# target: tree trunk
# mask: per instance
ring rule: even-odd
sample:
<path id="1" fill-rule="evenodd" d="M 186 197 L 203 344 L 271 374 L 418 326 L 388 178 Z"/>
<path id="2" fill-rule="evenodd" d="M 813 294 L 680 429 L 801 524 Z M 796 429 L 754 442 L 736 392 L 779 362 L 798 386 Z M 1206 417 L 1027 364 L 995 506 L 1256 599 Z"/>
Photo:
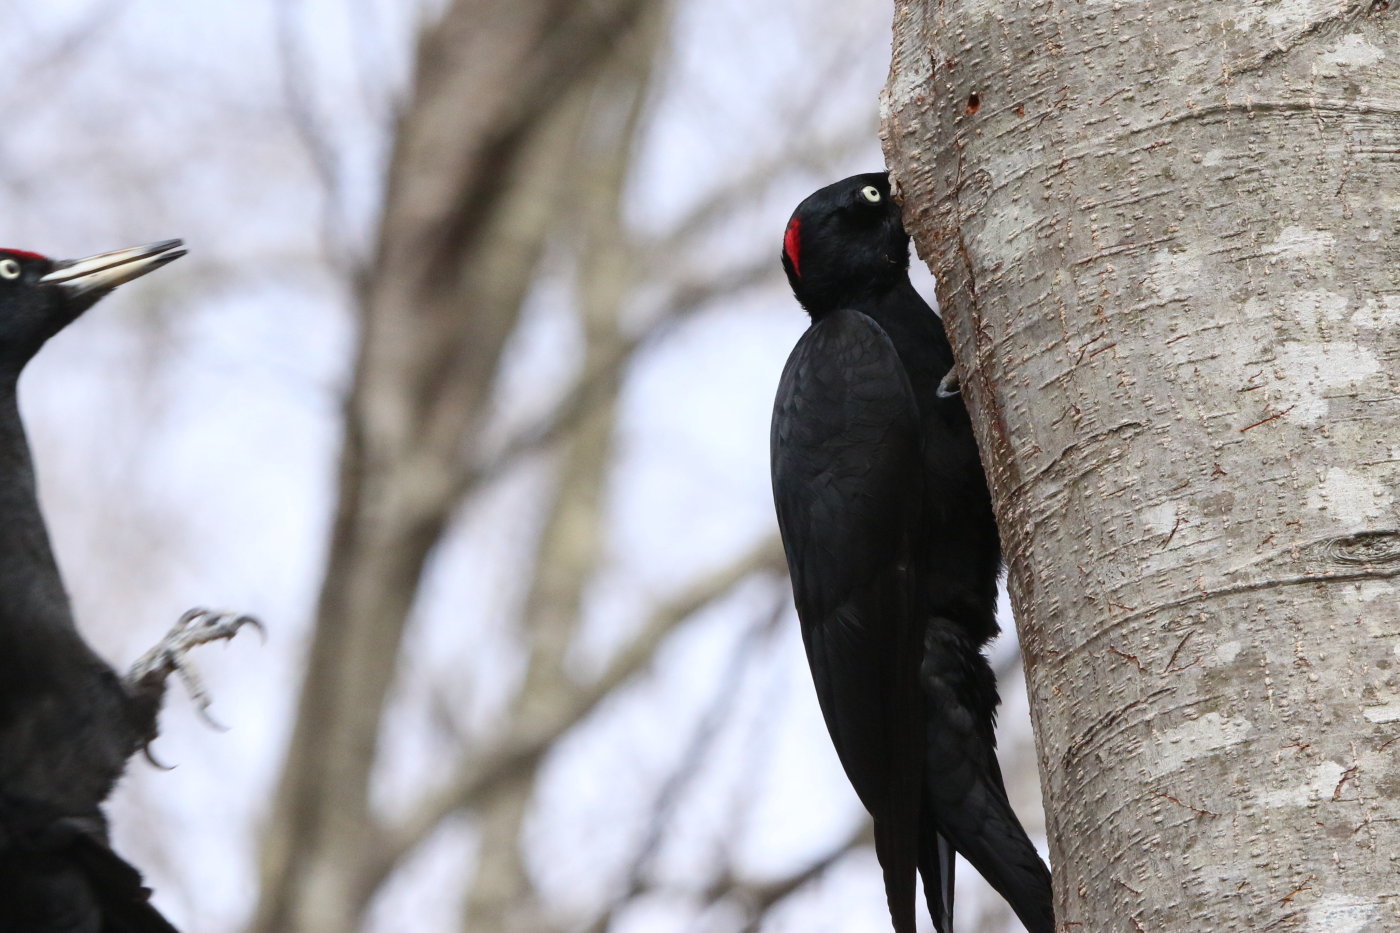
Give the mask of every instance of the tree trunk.
<path id="1" fill-rule="evenodd" d="M 1062 930 L 1400 930 L 1400 608 L 1392 580 L 1400 570 L 1400 26 L 1391 2 L 1313 0 L 1181 4 L 911 0 L 896 3 L 894 61 L 885 99 L 886 154 L 905 199 L 906 221 L 933 270 L 997 504 L 1032 697 Z"/>

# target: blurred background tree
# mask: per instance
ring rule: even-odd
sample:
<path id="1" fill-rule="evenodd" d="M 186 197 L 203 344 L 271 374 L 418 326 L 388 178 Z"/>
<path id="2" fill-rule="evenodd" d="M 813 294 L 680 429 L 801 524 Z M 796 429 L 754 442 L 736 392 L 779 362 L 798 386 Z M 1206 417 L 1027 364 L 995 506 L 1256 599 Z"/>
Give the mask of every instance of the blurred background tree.
<path id="1" fill-rule="evenodd" d="M 119 843 L 151 876 L 160 905 L 188 931 L 884 930 L 888 923 L 864 817 L 832 754 L 812 694 L 776 543 L 767 475 L 767 421 L 781 363 L 805 325 L 775 261 L 787 214 L 815 186 L 880 164 L 875 99 L 889 63 L 889 7 L 883 0 L 595 0 L 212 2 L 178 7 L 146 0 L 4 4 L 10 121 L 0 149 L 7 244 L 68 256 L 175 235 L 188 239 L 192 256 L 95 312 L 44 353 L 22 389 L 58 550 L 83 623 L 110 658 L 126 662 L 186 605 L 210 601 L 259 613 L 273 629 L 268 648 L 242 641 L 203 661 L 229 734 L 211 735 L 174 702 L 156 752 L 179 766 L 170 774 L 135 765 L 112 810 Z M 1018 808 L 1038 835 L 1039 797 L 1013 638 L 996 649 L 1003 678 L 1003 760 Z M 959 898 L 978 930 L 1016 929 L 970 870 Z"/>

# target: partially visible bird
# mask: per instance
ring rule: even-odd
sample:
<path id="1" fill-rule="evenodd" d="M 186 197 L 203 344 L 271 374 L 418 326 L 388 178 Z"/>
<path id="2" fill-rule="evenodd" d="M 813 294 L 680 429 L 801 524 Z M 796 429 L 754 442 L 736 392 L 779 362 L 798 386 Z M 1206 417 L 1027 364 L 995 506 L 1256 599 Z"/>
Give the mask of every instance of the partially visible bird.
<path id="1" fill-rule="evenodd" d="M 806 650 L 822 711 L 839 758 L 861 801 L 872 815 L 892 921 L 898 933 L 913 933 L 915 870 L 922 874 L 930 913 L 939 933 L 953 933 L 954 852 L 961 853 L 1008 902 L 1030 933 L 1052 933 L 1053 915 L 1050 875 L 1009 804 L 995 752 L 996 684 L 982 647 L 998 632 L 994 611 L 1001 563 L 998 531 L 969 418 L 956 387 L 952 351 L 939 319 L 914 288 L 908 276 L 908 239 L 886 172 L 853 176 L 820 189 L 797 206 L 785 233 L 782 261 L 795 296 L 812 320 L 788 360 L 777 392 L 771 430 L 771 482 Z"/>
<path id="2" fill-rule="evenodd" d="M 102 806 L 132 754 L 153 740 L 166 677 L 175 671 L 191 677 L 182 653 L 193 644 L 230 636 L 251 619 L 198 611 L 186 614 L 163 642 L 123 679 L 88 646 L 76 627 L 38 502 L 34 469 L 16 397 L 20 373 L 45 343 L 114 288 L 184 255 L 180 241 L 172 240 L 72 261 L 56 261 L 28 251 L 0 250 L 0 933 L 173 933 L 174 929 L 151 904 L 138 872 L 110 848 Z M 191 690 L 205 701 L 196 679 Z"/>

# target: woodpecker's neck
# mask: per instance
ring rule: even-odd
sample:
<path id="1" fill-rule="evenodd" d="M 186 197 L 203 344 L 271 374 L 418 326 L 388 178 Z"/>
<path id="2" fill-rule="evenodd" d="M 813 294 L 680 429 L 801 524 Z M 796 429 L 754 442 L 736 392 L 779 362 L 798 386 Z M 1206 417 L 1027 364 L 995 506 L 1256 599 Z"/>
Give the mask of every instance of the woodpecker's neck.
<path id="1" fill-rule="evenodd" d="M 0 374 L 0 645 L 13 636 L 32 627 L 73 626 L 68 600 L 54 557 L 38 501 L 34 469 L 18 406 L 16 378 Z"/>
<path id="2" fill-rule="evenodd" d="M 31 455 L 19 411 L 17 392 L 17 376 L 0 373 L 0 511 L 6 525 L 12 525 L 18 519 L 37 514 L 37 499 Z"/>
<path id="3" fill-rule="evenodd" d="M 907 276 L 890 275 L 877 278 L 871 277 L 834 283 L 813 277 L 816 281 L 802 283 L 801 287 L 794 290 L 801 305 L 808 313 L 814 323 L 839 310 L 856 310 L 868 313 L 867 309 L 882 306 L 893 302 L 898 304 L 904 288 L 912 289 Z"/>

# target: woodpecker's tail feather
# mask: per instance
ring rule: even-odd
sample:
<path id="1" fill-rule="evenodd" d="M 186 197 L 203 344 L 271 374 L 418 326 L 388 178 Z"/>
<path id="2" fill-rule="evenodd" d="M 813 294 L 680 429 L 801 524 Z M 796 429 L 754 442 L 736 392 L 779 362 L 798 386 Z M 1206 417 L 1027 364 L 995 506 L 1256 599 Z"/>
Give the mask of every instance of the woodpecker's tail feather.
<path id="1" fill-rule="evenodd" d="M 931 822 L 937 838 L 936 873 L 932 879 L 926 866 L 923 872 L 929 903 L 939 933 L 952 933 L 951 858 L 943 858 L 944 842 L 964 857 L 1004 898 L 1030 933 L 1054 933 L 1053 902 L 1050 874 L 1009 803 L 995 753 L 994 716 L 997 703 L 994 676 L 986 660 L 955 623 L 935 618 L 928 627 L 921 675 L 926 701 L 926 754 L 924 780 L 925 824 Z M 929 865 L 928 855 L 920 860 Z"/>
<path id="2" fill-rule="evenodd" d="M 916 933 L 916 907 L 914 847 L 899 822 L 875 819 L 876 854 L 882 868 L 888 908 L 895 933 Z"/>
<path id="3" fill-rule="evenodd" d="M 1054 933 L 1051 876 L 1006 799 L 1000 780 L 979 785 L 963 801 L 961 807 L 940 814 L 940 840 L 946 838 L 1008 903 L 1030 933 Z"/>
<path id="4" fill-rule="evenodd" d="M 923 878 L 927 905 L 937 933 L 953 933 L 954 891 L 956 853 L 950 842 L 940 833 L 925 813 L 921 820 L 922 826 L 919 871 Z"/>

